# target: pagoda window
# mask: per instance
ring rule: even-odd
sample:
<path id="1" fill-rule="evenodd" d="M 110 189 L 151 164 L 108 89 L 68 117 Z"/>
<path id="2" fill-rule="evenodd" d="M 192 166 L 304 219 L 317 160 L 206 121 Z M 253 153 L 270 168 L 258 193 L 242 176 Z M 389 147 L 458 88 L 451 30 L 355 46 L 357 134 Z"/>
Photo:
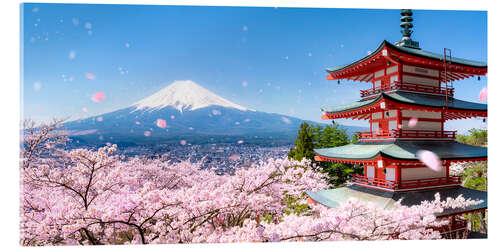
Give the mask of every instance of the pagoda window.
<path id="1" fill-rule="evenodd" d="M 394 75 L 390 77 L 390 83 L 391 83 L 399 81 L 399 75 Z"/>
<path id="2" fill-rule="evenodd" d="M 374 131 L 379 131 L 379 123 L 377 122 L 372 122 L 371 125 L 371 130 Z"/>
<path id="3" fill-rule="evenodd" d="M 372 113 L 372 119 L 382 119 L 382 112 L 375 112 L 377 113 Z"/>
<path id="4" fill-rule="evenodd" d="M 397 65 L 387 68 L 386 73 L 387 71 L 387 75 L 391 74 L 398 71 L 398 65 Z"/>
<path id="5" fill-rule="evenodd" d="M 374 81 L 374 88 L 380 88 L 381 86 L 381 80 L 376 80 L 378 81 Z"/>
<path id="6" fill-rule="evenodd" d="M 384 76 L 384 71 L 385 71 L 383 68 L 382 70 L 376 71 L 374 75 L 374 78 L 380 78 L 378 77 Z"/>
<path id="7" fill-rule="evenodd" d="M 366 166 L 366 176 L 370 178 L 374 178 L 375 177 L 375 173 L 374 166 Z"/>
<path id="8" fill-rule="evenodd" d="M 422 179 L 433 178 L 446 177 L 446 168 L 442 167 L 440 171 L 435 171 L 430 169 L 426 167 L 416 167 L 414 168 L 402 168 L 401 171 L 401 179 L 404 180 L 413 180 Z"/>
<path id="9" fill-rule="evenodd" d="M 439 76 L 439 71 L 437 70 L 430 69 L 426 68 L 411 66 L 407 65 L 403 65 L 403 72 L 411 73 L 413 74 L 417 74 L 430 77 L 438 78 Z"/>
<path id="10" fill-rule="evenodd" d="M 397 180 L 396 179 L 396 169 L 394 168 L 385 168 L 386 172 L 385 170 L 385 176 L 386 180 L 393 181 Z"/>
<path id="11" fill-rule="evenodd" d="M 393 120 L 389 121 L 389 130 L 396 130 L 397 128 L 397 120 Z"/>
<path id="12" fill-rule="evenodd" d="M 439 79 L 434 79 L 423 77 L 414 76 L 410 75 L 403 74 L 402 78 L 404 83 L 416 84 L 429 86 L 438 87 L 440 86 L 440 82 Z"/>
<path id="13" fill-rule="evenodd" d="M 412 117 L 419 118 L 438 119 L 441 119 L 441 112 L 422 111 L 416 110 L 402 110 L 402 115 L 403 117 L 414 118 Z"/>

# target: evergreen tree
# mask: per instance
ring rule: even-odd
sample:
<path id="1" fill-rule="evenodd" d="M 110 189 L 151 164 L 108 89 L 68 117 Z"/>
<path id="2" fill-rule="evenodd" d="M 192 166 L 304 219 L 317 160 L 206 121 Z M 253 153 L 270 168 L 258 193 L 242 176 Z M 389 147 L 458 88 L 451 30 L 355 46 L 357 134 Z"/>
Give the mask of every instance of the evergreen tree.
<path id="1" fill-rule="evenodd" d="M 295 148 L 291 149 L 288 155 L 289 158 L 292 158 L 300 161 L 304 158 L 314 160 L 314 156 L 315 154 L 313 150 L 314 146 L 313 147 L 314 127 L 309 125 L 307 122 L 303 122 L 300 126 L 300 128 L 298 132 L 298 136 L 295 142 Z"/>

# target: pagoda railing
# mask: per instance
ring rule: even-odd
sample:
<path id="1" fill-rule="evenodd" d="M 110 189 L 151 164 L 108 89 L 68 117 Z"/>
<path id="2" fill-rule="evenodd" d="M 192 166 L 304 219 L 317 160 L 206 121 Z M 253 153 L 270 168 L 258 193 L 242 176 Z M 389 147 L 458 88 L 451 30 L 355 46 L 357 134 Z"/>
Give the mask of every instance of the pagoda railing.
<path id="1" fill-rule="evenodd" d="M 386 130 L 372 131 L 358 132 L 358 139 L 361 140 L 379 139 L 402 138 L 428 138 L 449 139 L 455 139 L 457 131 L 440 131 L 442 130 L 437 131 L 417 130 L 410 130 L 394 129 L 392 130 Z"/>
<path id="2" fill-rule="evenodd" d="M 448 97 L 453 97 L 454 93 L 454 88 L 450 87 L 447 88 L 443 87 L 428 86 L 424 85 L 408 83 L 403 83 L 399 81 L 396 81 L 389 84 L 390 85 L 379 86 L 369 89 L 365 90 L 361 90 L 361 98 L 368 98 L 379 93 L 394 90 L 403 90 L 424 93 L 426 93 L 442 95 L 446 95 L 446 92 L 448 92 Z"/>
<path id="3" fill-rule="evenodd" d="M 446 177 L 430 178 L 410 180 L 405 180 L 395 181 L 387 180 L 379 178 L 368 177 L 360 175 L 353 175 L 353 182 L 358 184 L 362 184 L 376 187 L 380 187 L 393 190 L 408 189 L 412 189 L 428 187 L 432 187 L 446 185 L 461 185 L 461 176 L 452 176 Z"/>

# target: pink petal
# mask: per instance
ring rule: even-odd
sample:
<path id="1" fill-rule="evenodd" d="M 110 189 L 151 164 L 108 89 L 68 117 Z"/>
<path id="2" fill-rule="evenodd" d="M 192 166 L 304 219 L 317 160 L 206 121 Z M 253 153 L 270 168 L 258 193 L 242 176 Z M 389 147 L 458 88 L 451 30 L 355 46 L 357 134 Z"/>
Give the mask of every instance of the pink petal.
<path id="1" fill-rule="evenodd" d="M 245 141 L 241 140 L 240 140 L 236 143 L 241 144 Z"/>
<path id="2" fill-rule="evenodd" d="M 106 97 L 106 95 L 102 92 L 96 92 L 92 95 L 91 100 L 97 103 L 102 102 Z"/>
<path id="3" fill-rule="evenodd" d="M 228 159 L 232 161 L 235 161 L 240 159 L 240 156 L 238 154 L 234 154 L 228 157 Z"/>
<path id="4" fill-rule="evenodd" d="M 91 73 L 86 72 L 85 75 L 86 78 L 90 80 L 94 80 L 95 79 L 95 75 Z"/>
<path id="5" fill-rule="evenodd" d="M 156 125 L 161 128 L 166 128 L 167 126 L 167 124 L 165 120 L 161 119 L 157 119 Z"/>
<path id="6" fill-rule="evenodd" d="M 413 117 L 413 118 L 410 119 L 408 123 L 408 125 L 411 129 L 412 128 L 416 126 L 418 122 L 418 118 Z"/>
<path id="7" fill-rule="evenodd" d="M 282 121 L 285 123 L 290 124 L 291 123 L 290 119 L 289 119 L 286 117 L 282 117 Z"/>
<path id="8" fill-rule="evenodd" d="M 136 121 L 135 124 L 140 125 L 138 124 L 142 124 L 138 121 Z"/>
<path id="9" fill-rule="evenodd" d="M 102 122 L 103 120 L 103 118 L 102 117 L 98 117 L 97 120 L 98 122 Z"/>
<path id="10" fill-rule="evenodd" d="M 175 116 L 173 115 L 170 116 L 171 119 L 175 119 Z"/>
<path id="11" fill-rule="evenodd" d="M 181 140 L 180 143 L 182 145 L 186 145 L 187 142 L 185 140 Z"/>
<path id="12" fill-rule="evenodd" d="M 149 131 L 145 131 L 144 134 L 144 136 L 150 136 L 151 134 L 151 132 Z"/>
<path id="13" fill-rule="evenodd" d="M 417 156 L 422 163 L 423 163 L 429 168 L 434 171 L 440 171 L 442 168 L 441 162 L 438 156 L 434 153 L 430 151 L 426 150 L 420 150 L 417 152 Z"/>
<path id="14" fill-rule="evenodd" d="M 482 101 L 486 100 L 487 98 L 488 93 L 487 91 L 487 87 L 484 87 L 480 92 L 479 96 L 479 100 Z"/>

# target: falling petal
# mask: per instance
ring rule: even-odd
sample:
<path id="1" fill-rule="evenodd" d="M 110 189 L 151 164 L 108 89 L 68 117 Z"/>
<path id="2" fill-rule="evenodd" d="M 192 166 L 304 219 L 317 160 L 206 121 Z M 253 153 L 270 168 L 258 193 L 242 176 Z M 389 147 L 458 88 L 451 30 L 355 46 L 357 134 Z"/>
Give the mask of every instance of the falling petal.
<path id="1" fill-rule="evenodd" d="M 311 57 L 312 57 L 312 53 L 308 53 L 308 56 Z"/>
<path id="2" fill-rule="evenodd" d="M 85 24 L 85 28 L 87 29 L 91 29 L 92 28 L 92 24 L 90 22 L 86 22 Z"/>
<path id="3" fill-rule="evenodd" d="M 245 122 L 250 122 L 252 120 L 248 118 L 243 121 Z"/>
<path id="4" fill-rule="evenodd" d="M 99 140 L 103 140 L 103 136 L 101 136 L 103 135 L 99 136 Z"/>
<path id="5" fill-rule="evenodd" d="M 240 155 L 238 154 L 233 154 L 227 158 L 230 159 L 228 160 L 235 161 L 240 159 Z"/>
<path id="6" fill-rule="evenodd" d="M 144 134 L 144 136 L 148 137 L 149 135 L 150 137 L 151 133 L 150 131 L 145 131 Z"/>
<path id="7" fill-rule="evenodd" d="M 417 156 L 421 162 L 425 164 L 427 167 L 436 172 L 441 170 L 442 168 L 441 162 L 438 156 L 434 153 L 430 151 L 426 150 L 420 150 L 417 152 Z"/>
<path id="8" fill-rule="evenodd" d="M 410 119 L 408 123 L 408 125 L 410 128 L 414 128 L 417 124 L 418 122 L 418 118 L 413 117 L 413 118 Z"/>
<path id="9" fill-rule="evenodd" d="M 240 122 L 235 122 L 235 125 L 240 125 Z"/>
<path id="10" fill-rule="evenodd" d="M 243 87 L 247 87 L 248 85 L 249 84 L 245 81 L 243 81 L 242 84 Z"/>
<path id="11" fill-rule="evenodd" d="M 98 117 L 97 120 L 98 122 L 102 122 L 103 120 L 103 118 L 102 117 Z"/>
<path id="12" fill-rule="evenodd" d="M 37 81 L 35 82 L 34 82 L 33 86 L 34 90 L 38 91 L 39 90 L 40 90 L 42 86 L 41 82 Z"/>
<path id="13" fill-rule="evenodd" d="M 130 44 L 129 43 L 125 43 L 125 47 L 128 48 L 130 48 Z"/>
<path id="14" fill-rule="evenodd" d="M 487 91 L 487 87 L 484 87 L 480 92 L 479 96 L 479 100 L 482 101 L 483 101 L 487 99 L 487 96 L 488 92 Z"/>
<path id="15" fill-rule="evenodd" d="M 91 73 L 86 72 L 88 73 L 85 73 L 85 77 L 90 80 L 94 80 L 95 79 L 95 75 Z"/>
<path id="16" fill-rule="evenodd" d="M 157 119 L 156 125 L 161 128 L 166 128 L 167 126 L 167 124 L 165 120 L 161 119 Z"/>
<path id="17" fill-rule="evenodd" d="M 136 121 L 135 124 L 139 125 L 142 124 L 138 121 Z"/>
<path id="18" fill-rule="evenodd" d="M 75 59 L 76 55 L 76 52 L 73 50 L 72 49 L 69 53 L 68 58 L 71 60 Z"/>
<path id="19" fill-rule="evenodd" d="M 290 124 L 291 123 L 290 119 L 289 119 L 286 117 L 282 117 L 282 121 L 287 124 Z"/>
<path id="20" fill-rule="evenodd" d="M 188 143 L 184 140 L 181 140 L 180 143 L 181 145 L 185 145 Z"/>
<path id="21" fill-rule="evenodd" d="M 189 130 L 194 130 L 194 128 L 193 127 L 189 127 Z"/>
<path id="22" fill-rule="evenodd" d="M 238 140 L 237 143 L 239 144 L 241 144 L 245 141 L 241 140 Z"/>
<path id="23" fill-rule="evenodd" d="M 212 114 L 215 115 L 219 115 L 222 113 L 218 110 L 214 109 L 213 111 L 212 109 Z"/>
<path id="24" fill-rule="evenodd" d="M 171 119 L 175 119 L 175 116 L 173 115 L 170 116 Z"/>
<path id="25" fill-rule="evenodd" d="M 106 97 L 106 95 L 102 92 L 95 92 L 92 96 L 91 100 L 97 103 L 102 102 Z"/>

